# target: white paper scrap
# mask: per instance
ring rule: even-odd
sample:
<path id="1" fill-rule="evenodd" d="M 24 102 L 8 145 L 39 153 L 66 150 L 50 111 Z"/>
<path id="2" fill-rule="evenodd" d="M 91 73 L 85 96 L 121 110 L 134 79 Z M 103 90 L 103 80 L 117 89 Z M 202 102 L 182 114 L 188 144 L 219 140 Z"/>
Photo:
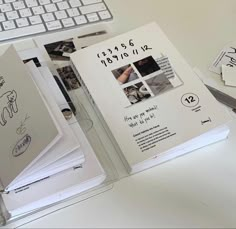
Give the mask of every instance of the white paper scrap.
<path id="1" fill-rule="evenodd" d="M 224 65 L 222 65 L 222 78 L 225 82 L 225 85 L 230 86 L 236 87 L 236 68 L 231 67 Z"/>

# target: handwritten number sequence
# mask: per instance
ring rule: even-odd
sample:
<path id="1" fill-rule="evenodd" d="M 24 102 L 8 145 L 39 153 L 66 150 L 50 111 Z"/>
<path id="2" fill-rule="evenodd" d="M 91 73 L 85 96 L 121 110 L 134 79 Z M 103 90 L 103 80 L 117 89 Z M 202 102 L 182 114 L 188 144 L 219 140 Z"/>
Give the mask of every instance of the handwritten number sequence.
<path id="1" fill-rule="evenodd" d="M 101 58 L 102 55 L 103 57 L 107 56 L 107 53 L 103 51 L 100 55 L 98 52 L 97 57 L 100 58 Z M 128 46 L 132 46 L 130 47 L 134 46 L 133 39 L 130 39 L 128 43 Z M 123 43 L 120 44 L 120 45 L 124 50 L 127 49 L 127 45 Z M 114 51 L 119 52 L 117 51 L 121 51 L 120 50 L 118 46 L 115 46 L 114 49 Z M 110 48 L 106 50 L 110 53 L 108 54 L 113 54 L 112 48 L 111 50 Z"/>
<path id="2" fill-rule="evenodd" d="M 129 57 L 131 55 L 138 55 L 140 51 L 142 51 L 144 52 L 153 48 L 148 47 L 148 45 L 145 45 L 140 47 L 136 49 L 133 47 L 135 46 L 133 40 L 134 39 L 130 39 L 127 44 L 123 43 L 122 42 L 119 46 L 115 46 L 115 47 L 111 49 L 112 48 L 107 49 L 107 50 L 97 54 L 97 56 L 100 60 L 102 57 L 101 63 L 106 67 L 110 64 L 114 63 L 116 61 L 122 60 Z M 128 47 L 132 47 L 134 49 L 130 50 L 130 54 L 128 53 Z M 121 53 L 116 53 L 119 52 Z M 125 51 L 126 49 L 127 51 Z"/>
<path id="3" fill-rule="evenodd" d="M 118 59 L 124 59 L 125 57 L 129 57 L 129 54 L 127 53 L 123 53 L 121 54 L 119 55 L 121 56 L 115 55 L 114 55 L 110 58 L 106 58 L 105 60 L 101 60 L 102 65 L 103 63 L 107 68 L 108 64 L 111 64 L 115 61 L 113 60 L 118 61 L 120 60 Z"/>

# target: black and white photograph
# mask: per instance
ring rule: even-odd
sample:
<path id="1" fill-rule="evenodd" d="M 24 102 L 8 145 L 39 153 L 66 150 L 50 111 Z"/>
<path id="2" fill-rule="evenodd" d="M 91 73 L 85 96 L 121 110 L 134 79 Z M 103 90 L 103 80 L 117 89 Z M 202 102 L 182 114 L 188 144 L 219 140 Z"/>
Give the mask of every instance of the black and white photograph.
<path id="1" fill-rule="evenodd" d="M 76 51 L 76 49 L 73 42 L 73 38 L 72 38 L 61 41 L 59 41 L 44 45 L 45 48 L 58 73 L 66 88 L 69 91 L 77 89 L 80 87 L 80 84 L 76 76 L 76 75 L 70 65 L 70 54 Z"/>
<path id="2" fill-rule="evenodd" d="M 158 65 L 152 56 L 150 56 L 140 60 L 133 63 L 136 68 L 142 77 L 144 77 L 160 70 L 161 70 L 160 66 Z"/>
<path id="3" fill-rule="evenodd" d="M 56 60 L 59 61 L 69 61 L 70 59 L 70 54 L 76 51 L 73 41 L 72 37 L 71 39 L 56 42 L 45 45 L 45 49 L 46 49 L 52 61 Z"/>
<path id="4" fill-rule="evenodd" d="M 150 94 L 143 83 L 141 82 L 127 87 L 123 89 L 124 92 L 131 104 L 135 104 L 139 102 L 143 101 L 147 99 L 151 96 Z"/>
<path id="5" fill-rule="evenodd" d="M 78 89 L 80 86 L 80 84 L 72 68 L 70 67 L 72 66 L 64 66 L 66 67 L 58 68 L 57 71 L 63 82 L 67 90 L 70 91 L 76 89 Z"/>
<path id="6" fill-rule="evenodd" d="M 154 95 L 155 96 L 167 91 L 173 88 L 173 86 L 164 73 L 162 73 L 158 75 L 146 80 L 145 81 L 151 90 Z"/>
<path id="7" fill-rule="evenodd" d="M 176 76 L 175 77 L 174 71 L 171 66 L 169 62 L 168 57 L 163 57 L 158 59 L 158 63 L 152 56 L 150 56 L 137 61 L 132 64 L 128 64 L 119 68 L 112 70 L 112 74 L 119 84 L 121 89 L 125 94 L 131 104 L 134 104 L 144 100 L 161 94 L 181 85 L 182 85 L 182 81 Z"/>
<path id="8" fill-rule="evenodd" d="M 137 74 L 134 70 L 132 66 L 129 64 L 114 70 L 112 72 L 115 78 L 118 82 L 118 83 L 122 85 L 123 84 L 130 82 L 139 78 Z"/>

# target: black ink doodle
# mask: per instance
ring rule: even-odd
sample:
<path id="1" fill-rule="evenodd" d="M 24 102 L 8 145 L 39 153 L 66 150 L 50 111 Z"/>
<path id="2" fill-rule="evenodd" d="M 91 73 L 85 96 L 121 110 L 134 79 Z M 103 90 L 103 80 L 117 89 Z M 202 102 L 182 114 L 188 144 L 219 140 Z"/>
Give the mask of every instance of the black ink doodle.
<path id="1" fill-rule="evenodd" d="M 23 122 L 22 120 L 20 126 L 16 129 L 16 133 L 19 135 L 23 135 L 27 130 L 26 125 L 26 121 L 30 119 L 30 115 L 29 117 L 27 113 Z"/>
<path id="2" fill-rule="evenodd" d="M 17 142 L 12 152 L 12 155 L 15 157 L 17 157 L 21 155 L 25 152 L 26 152 L 26 151 L 30 145 L 31 141 L 31 137 L 27 134 Z"/>
<path id="3" fill-rule="evenodd" d="M 3 77 L 1 75 L 0 78 L 0 90 L 5 83 L 5 81 Z"/>
<path id="4" fill-rule="evenodd" d="M 17 94 L 15 90 L 11 90 L 13 91 L 9 91 L 0 96 L 0 124 L 3 126 L 5 126 L 7 122 L 7 120 L 5 118 L 5 112 L 7 111 L 10 118 L 14 117 L 13 116 L 13 113 L 17 113 L 18 111 L 17 102 L 16 104 Z"/>
<path id="5" fill-rule="evenodd" d="M 201 123 L 203 125 L 208 122 L 211 122 L 211 118 L 210 117 L 206 120 L 202 120 Z"/>

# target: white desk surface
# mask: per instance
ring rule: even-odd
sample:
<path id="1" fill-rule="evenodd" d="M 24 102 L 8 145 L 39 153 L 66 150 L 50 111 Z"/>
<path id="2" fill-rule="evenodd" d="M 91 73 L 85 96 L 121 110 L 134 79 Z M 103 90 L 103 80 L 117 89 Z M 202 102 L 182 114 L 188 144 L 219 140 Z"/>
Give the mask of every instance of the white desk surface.
<path id="1" fill-rule="evenodd" d="M 231 134 L 228 140 L 206 147 L 164 164 L 124 179 L 116 183 L 113 189 L 100 195 L 87 200 L 39 219 L 24 226 L 25 227 L 63 227 L 67 228 L 74 227 L 90 228 L 99 227 L 141 227 L 145 228 L 152 227 L 170 227 L 174 228 L 193 227 L 219 227 L 223 228 L 236 227 L 236 138 L 236 123 L 232 122 Z M 236 31 L 235 27 L 236 17 L 236 0 L 230 0 L 144 0 L 106 0 L 114 16 L 113 26 L 116 32 L 121 33 L 155 20 L 162 28 L 172 42 L 186 59 L 192 67 L 197 67 L 206 75 L 211 77 L 220 84 L 219 76 L 209 72 L 208 67 L 221 49 L 228 43 L 236 40 Z M 225 91 L 236 97 L 236 88 L 225 88 Z M 30 40 L 23 45 L 30 44 Z"/>

